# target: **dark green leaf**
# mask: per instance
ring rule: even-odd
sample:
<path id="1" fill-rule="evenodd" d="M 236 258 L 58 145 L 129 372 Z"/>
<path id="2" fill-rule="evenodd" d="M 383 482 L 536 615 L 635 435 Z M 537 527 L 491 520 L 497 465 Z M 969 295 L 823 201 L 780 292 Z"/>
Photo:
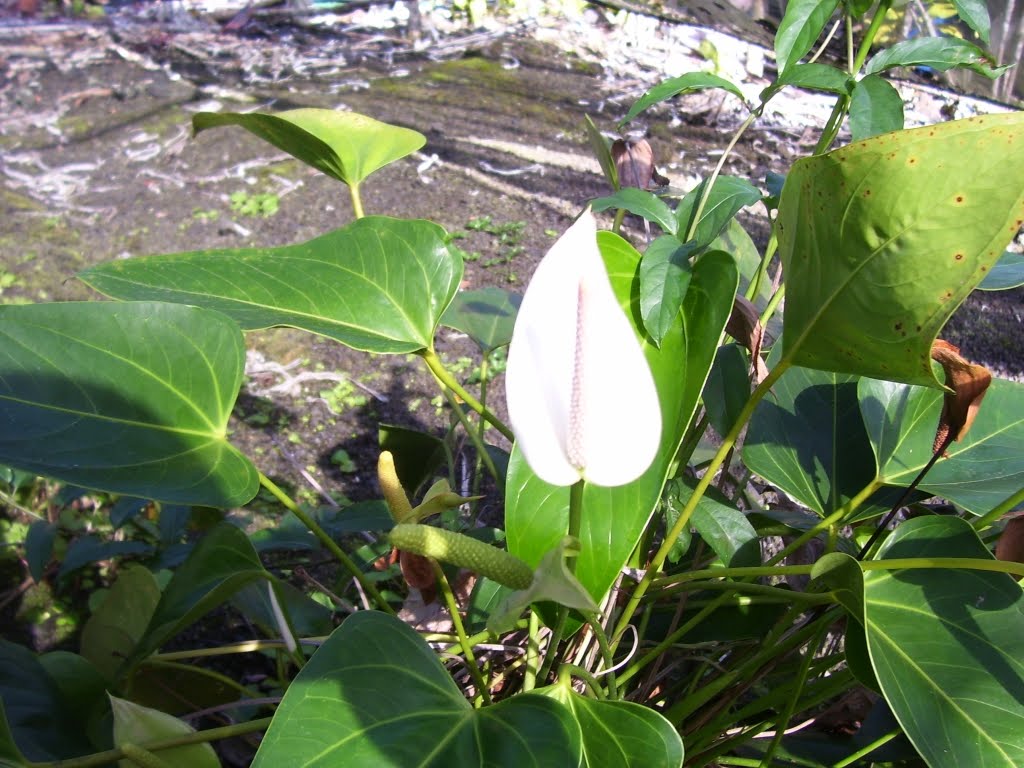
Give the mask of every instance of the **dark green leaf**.
<path id="1" fill-rule="evenodd" d="M 996 261 L 1024 218 L 1024 112 L 980 117 L 878 136 L 825 154 L 798 160 L 790 169 L 777 216 L 779 247 L 786 279 L 784 358 L 797 365 L 939 387 L 930 363 L 931 344 L 948 317 Z"/>
<path id="2" fill-rule="evenodd" d="M 601 700 L 584 697 L 574 692 L 569 685 L 562 683 L 535 691 L 562 703 L 573 715 L 580 725 L 583 738 L 583 760 L 579 768 L 677 768 L 682 765 L 684 754 L 682 741 L 676 729 L 660 714 L 652 709 L 632 702 Z"/>
<path id="3" fill-rule="evenodd" d="M 931 768 L 982 766 L 986 768 L 1016 768 L 1024 763 L 1024 595 L 1019 584 L 1006 574 L 963 569 L 906 569 L 894 571 L 874 570 L 865 574 L 865 618 L 870 655 L 883 692 L 908 737 Z M 879 560 L 913 558 L 988 558 L 992 557 L 969 524 L 956 517 L 922 517 L 901 524 L 882 547 Z"/>
<path id="4" fill-rule="evenodd" d="M 411 500 L 433 476 L 446 460 L 447 456 L 444 442 L 435 436 L 418 430 L 391 425 L 381 424 L 378 433 L 378 441 L 382 451 L 389 451 L 393 454 L 396 472 L 401 483 Z"/>
<path id="5" fill-rule="evenodd" d="M 712 88 L 721 88 L 745 101 L 742 91 L 735 85 L 727 80 L 711 74 L 698 72 L 691 72 L 663 82 L 649 89 L 629 110 L 626 115 L 619 123 L 620 127 L 629 122 L 639 114 L 653 105 L 671 98 L 677 95 Z"/>
<path id="6" fill-rule="evenodd" d="M 856 83 L 853 89 L 850 105 L 849 121 L 852 137 L 854 141 L 870 138 L 879 134 L 902 130 L 904 126 L 904 107 L 902 97 L 886 80 L 876 75 L 868 75 Z"/>
<path id="7" fill-rule="evenodd" d="M 469 766 L 577 766 L 581 757 L 581 730 L 569 711 L 555 700 L 534 693 L 517 695 L 488 708 L 473 709 L 428 645 L 405 623 L 381 613 L 366 611 L 350 615 L 317 651 L 289 687 L 262 742 L 253 764 L 254 768 L 275 768 L 289 764 L 326 768 L 334 766 L 385 768 Z"/>
<path id="8" fill-rule="evenodd" d="M 874 5 L 874 0 L 843 0 L 844 5 L 848 11 L 855 19 L 859 19 L 861 17 Z"/>
<path id="9" fill-rule="evenodd" d="M 311 637 L 328 635 L 334 628 L 331 609 L 314 600 L 297 588 L 286 582 L 278 581 L 274 586 L 280 607 L 287 615 L 291 628 L 297 636 Z M 262 630 L 264 634 L 270 637 L 280 637 L 280 631 L 265 582 L 253 582 L 240 589 L 231 599 L 231 605 Z"/>
<path id="10" fill-rule="evenodd" d="M 980 284 L 978 284 L 977 289 L 989 291 L 1010 289 L 1024 285 L 1024 254 L 1007 251 L 989 271 Z"/>
<path id="11" fill-rule="evenodd" d="M 865 70 L 867 74 L 877 73 L 896 67 L 912 67 L 923 66 L 943 71 L 953 68 L 965 68 L 994 80 L 1009 68 L 1008 66 L 995 66 L 989 54 L 974 44 L 960 38 L 943 36 L 920 38 L 902 41 L 882 50 L 868 61 Z"/>
<path id="12" fill-rule="evenodd" d="M 850 556 L 839 552 L 824 554 L 814 565 L 811 574 L 812 580 L 820 580 L 832 590 L 838 601 L 846 610 L 850 617 L 860 624 L 864 623 L 864 595 L 863 588 L 864 582 L 863 573 L 857 560 Z"/>
<path id="13" fill-rule="evenodd" d="M 480 348 L 485 355 L 510 343 L 515 320 L 522 298 L 521 294 L 494 287 L 484 288 L 457 292 L 440 320 L 442 324 L 466 333 Z"/>
<path id="14" fill-rule="evenodd" d="M 775 38 L 775 48 L 778 71 L 783 74 L 809 52 L 821 34 L 836 8 L 839 0 L 792 0 L 787 4 L 785 13 L 779 25 Z"/>
<path id="15" fill-rule="evenodd" d="M 77 712 L 63 700 L 60 689 L 30 650 L 0 638 L 0 696 L 9 729 L 18 750 L 32 761 L 55 760 L 74 757 L 90 753 L 92 749 L 85 735 L 85 723 L 81 712 Z M 8 744 L 7 750 L 0 749 L 0 756 L 9 756 L 12 752 Z M 0 732 L 0 746 L 4 740 Z"/>
<path id="16" fill-rule="evenodd" d="M 651 192 L 634 187 L 626 187 L 616 191 L 613 195 L 595 199 L 590 204 L 594 212 L 600 212 L 610 209 L 622 209 L 655 223 L 665 232 L 672 235 L 676 233 L 677 223 L 672 210 L 663 200 Z"/>
<path id="17" fill-rule="evenodd" d="M 111 524 L 115 529 L 120 528 L 127 522 L 136 516 L 151 503 L 149 500 L 127 496 L 119 499 L 111 508 L 109 512 L 109 516 Z"/>
<path id="18" fill-rule="evenodd" d="M 256 492 L 259 477 L 253 465 L 226 441 L 227 423 L 243 376 L 244 344 L 237 326 L 219 313 L 193 307 L 159 303 L 69 302 L 0 307 L 0 461 L 90 488 L 169 501 L 227 507 L 247 502 Z"/>
<path id="19" fill-rule="evenodd" d="M 683 242 L 696 244 L 696 248 L 703 248 L 709 245 L 724 232 L 730 222 L 742 208 L 753 205 L 761 199 L 761 193 L 746 180 L 735 177 L 721 175 L 717 177 L 700 215 L 700 220 L 694 225 L 696 207 L 707 184 L 707 178 L 683 197 L 675 212 L 678 222 L 677 236 Z"/>
<path id="20" fill-rule="evenodd" d="M 978 36 L 984 45 L 988 46 L 990 41 L 990 17 L 987 5 L 983 0 L 951 0 L 960 19 L 966 23 Z"/>
<path id="21" fill-rule="evenodd" d="M 875 479 L 875 461 L 860 413 L 855 377 L 800 368 L 787 370 L 773 389 L 774 396 L 765 397 L 754 411 L 743 448 L 743 460 L 747 467 L 823 516 L 831 514 Z"/>
<path id="22" fill-rule="evenodd" d="M 660 346 L 662 340 L 675 322 L 683 303 L 692 273 L 692 267 L 689 258 L 694 249 L 691 245 L 681 245 L 677 239 L 669 235 L 662 235 L 650 244 L 642 257 L 639 274 L 640 284 L 640 308 L 644 327 L 656 345 Z"/>
<path id="23" fill-rule="evenodd" d="M 851 671 L 860 683 L 881 694 L 881 690 L 871 663 L 863 620 L 860 621 L 849 621 L 845 622 L 844 643 L 844 650 L 847 663 Z M 861 590 L 860 601 L 863 604 L 863 594 Z"/>
<path id="24" fill-rule="evenodd" d="M 347 226 L 301 244 L 280 247 L 206 251 L 134 258 L 101 264 L 80 274 L 86 283 L 114 298 L 147 298 L 198 305 L 225 312 L 245 329 L 291 326 L 330 337 L 356 349 L 381 353 L 417 352 L 431 346 L 435 327 L 458 287 L 462 274 L 462 261 L 445 245 L 443 229 L 427 221 L 366 217 Z"/>
<path id="25" fill-rule="evenodd" d="M 746 355 L 738 344 L 728 344 L 719 348 L 709 375 L 703 395 L 703 399 L 711 425 L 719 435 L 725 435 L 729 433 L 751 393 L 749 367 Z"/>
<path id="26" fill-rule="evenodd" d="M 105 539 L 93 534 L 88 534 L 72 541 L 63 557 L 58 574 L 61 578 L 83 567 L 100 561 L 132 555 L 150 554 L 154 547 L 142 541 L 121 541 Z"/>
<path id="27" fill-rule="evenodd" d="M 37 582 L 41 581 L 46 566 L 51 558 L 56 531 L 56 525 L 43 520 L 38 520 L 31 525 L 26 535 L 24 545 L 26 562 L 31 576 Z"/>
<path id="28" fill-rule="evenodd" d="M 597 601 L 601 599 L 630 555 L 659 500 L 669 465 L 692 417 L 711 366 L 716 345 L 731 311 L 739 276 L 732 258 L 718 250 L 706 253 L 696 262 L 681 314 L 659 348 L 643 340 L 644 352 L 656 382 L 662 414 L 662 437 L 659 452 L 651 467 L 635 482 L 617 487 L 585 486 L 580 552 L 575 575 Z M 532 473 L 519 451 L 514 449 L 509 466 L 506 491 L 506 526 L 509 550 L 534 567 L 567 534 L 569 489 L 544 483 Z M 638 253 L 622 239 L 602 231 L 598 239 L 615 292 L 635 326 L 639 326 Z"/>
<path id="29" fill-rule="evenodd" d="M 272 114 L 254 112 L 240 113 L 197 113 L 193 118 L 193 128 L 196 133 L 209 128 L 232 125 L 240 126 L 320 171 L 347 184 L 357 184 L 376 170 L 421 148 L 425 143 L 425 137 L 416 131 L 388 124 L 357 113 L 313 108 L 304 108 Z"/>
<path id="30" fill-rule="evenodd" d="M 951 444 L 946 451 L 947 458 L 939 459 L 919 485 L 921 490 L 943 497 L 980 516 L 1024 487 L 1024 384 L 994 379 L 970 429 L 962 440 Z M 877 458 L 880 481 L 893 486 L 907 486 L 931 458 L 933 443 L 941 412 L 943 393 L 936 390 L 866 379 L 860 382 L 859 395 L 864 421 Z"/>

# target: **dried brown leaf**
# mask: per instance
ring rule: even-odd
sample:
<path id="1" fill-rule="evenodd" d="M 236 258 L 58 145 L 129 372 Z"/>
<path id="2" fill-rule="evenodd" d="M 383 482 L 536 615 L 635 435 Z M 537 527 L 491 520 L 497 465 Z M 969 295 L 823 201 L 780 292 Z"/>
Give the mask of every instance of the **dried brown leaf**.
<path id="1" fill-rule="evenodd" d="M 645 189 L 650 185 L 655 173 L 653 151 L 649 143 L 642 139 L 636 141 L 619 139 L 612 143 L 611 154 L 616 166 L 620 187 L 633 187 Z"/>
<path id="2" fill-rule="evenodd" d="M 996 558 L 1002 561 L 1024 563 L 1024 516 L 1018 516 L 1009 521 L 1000 536 L 996 546 L 995 553 Z"/>
<path id="3" fill-rule="evenodd" d="M 960 355 L 959 348 L 941 339 L 936 339 L 932 344 L 931 357 L 942 365 L 945 372 L 946 384 L 952 391 L 946 393 L 932 451 L 939 451 L 952 440 L 959 441 L 966 435 L 970 428 L 992 379 L 991 372 L 984 366 L 972 363 Z"/>
<path id="4" fill-rule="evenodd" d="M 726 326 L 726 332 L 750 351 L 755 381 L 759 385 L 767 376 L 769 371 L 760 354 L 764 333 L 756 306 L 743 296 L 736 296 L 731 314 Z"/>

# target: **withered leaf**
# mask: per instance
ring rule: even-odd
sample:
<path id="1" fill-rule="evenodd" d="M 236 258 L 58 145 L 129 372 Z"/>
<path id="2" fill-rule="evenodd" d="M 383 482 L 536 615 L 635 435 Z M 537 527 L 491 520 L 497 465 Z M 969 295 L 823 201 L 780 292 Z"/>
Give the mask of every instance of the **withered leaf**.
<path id="1" fill-rule="evenodd" d="M 996 546 L 995 553 L 996 558 L 1001 561 L 1024 563 L 1024 514 L 1010 519 L 1000 536 Z"/>
<path id="2" fill-rule="evenodd" d="M 941 339 L 936 339 L 932 344 L 931 357 L 942 365 L 945 372 L 946 385 L 954 391 L 946 393 L 932 451 L 943 449 L 949 442 L 962 440 L 970 428 L 992 379 L 991 372 L 984 366 L 972 363 L 961 355 L 959 348 Z"/>
<path id="3" fill-rule="evenodd" d="M 653 151 L 649 143 L 645 140 L 627 140 L 619 139 L 612 143 L 611 154 L 616 166 L 620 187 L 633 187 L 645 189 L 650 185 L 655 173 Z"/>
<path id="4" fill-rule="evenodd" d="M 399 553 L 399 563 L 403 577 L 409 587 L 420 590 L 426 604 L 432 603 L 436 597 L 436 578 L 433 565 L 428 557 L 408 552 L 403 551 Z"/>
<path id="5" fill-rule="evenodd" d="M 764 334 L 764 330 L 759 319 L 759 314 L 754 304 L 744 297 L 736 295 L 732 311 L 726 326 L 726 332 L 750 351 L 754 374 L 755 384 L 760 384 L 767 376 L 769 371 L 760 354 Z"/>

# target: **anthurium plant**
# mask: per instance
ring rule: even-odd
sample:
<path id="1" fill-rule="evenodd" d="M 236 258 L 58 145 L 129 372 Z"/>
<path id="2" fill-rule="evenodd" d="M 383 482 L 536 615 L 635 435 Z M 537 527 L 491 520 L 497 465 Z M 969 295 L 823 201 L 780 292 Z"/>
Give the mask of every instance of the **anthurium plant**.
<path id="1" fill-rule="evenodd" d="M 970 292 L 1024 285 L 1021 256 L 1003 252 L 1024 223 L 1024 113 L 1008 112 L 903 131 L 902 100 L 884 75 L 895 67 L 970 68 L 994 77 L 984 4 L 953 0 L 975 39 L 910 40 L 869 55 L 890 1 L 791 0 L 776 37 L 777 77 L 751 106 L 728 151 L 783 87 L 832 92 L 836 105 L 812 154 L 795 162 L 783 179 L 747 180 L 714 172 L 680 199 L 658 188 L 649 151 L 586 126 L 612 193 L 591 203 L 545 255 L 523 297 L 495 289 L 459 291 L 463 265 L 444 230 L 433 222 L 365 215 L 359 184 L 371 173 L 421 147 L 421 134 L 350 113 L 321 110 L 195 116 L 194 129 L 247 129 L 349 187 L 355 221 L 315 239 L 288 246 L 140 256 L 89 267 L 80 278 L 113 301 L 0 307 L 0 464 L 154 506 L 162 523 L 191 509 L 245 507 L 260 490 L 351 578 L 336 603 L 349 608 L 340 620 L 266 566 L 242 528 L 225 521 L 207 530 L 165 581 L 121 548 L 108 590 L 81 632 L 79 650 L 38 655 L 12 642 L 0 642 L 0 766 L 219 766 L 212 743 L 260 733 L 254 766 L 907 766 L 1008 768 L 1024 765 L 1024 569 L 1014 512 L 1024 501 L 1024 385 L 1000 379 L 940 337 L 945 321 Z M 416 355 L 450 396 L 480 463 L 504 494 L 504 524 L 497 530 L 473 526 L 472 504 L 426 470 L 410 480 L 409 457 L 382 450 L 377 470 L 386 512 L 345 528 L 291 498 L 228 440 L 229 417 L 244 378 L 245 330 L 296 327 L 372 355 Z M 507 425 L 487 406 L 485 376 L 478 397 L 445 367 L 433 344 L 439 325 L 459 328 L 478 344 L 483 364 L 507 345 Z M 266 638 L 230 647 L 182 649 L 181 632 L 227 602 L 243 613 Z M 271 654 L 277 665 L 276 696 L 261 695 L 200 660 L 241 653 Z M 619 127 L 677 93 L 716 87 L 743 99 L 738 86 L 704 72 L 660 83 L 632 105 Z M 442 605 L 443 627 L 420 633 L 396 616 L 408 588 Z M 759 250 L 736 218 L 743 208 L 768 216 L 771 237 Z M 24 554 L 31 564 L 50 557 L 52 533 L 43 522 L 32 527 Z M 842 66 L 817 61 L 833 29 L 847 35 L 849 58 Z M 639 247 L 622 234 L 627 212 L 647 220 L 654 234 Z M 194 729 L 183 701 L 225 717 L 218 726 Z M 830 728 L 826 717 L 857 700 L 869 705 Z M 412 464 L 438 447 L 424 436 Z M 615 210 L 610 230 L 598 231 L 600 213 Z"/>

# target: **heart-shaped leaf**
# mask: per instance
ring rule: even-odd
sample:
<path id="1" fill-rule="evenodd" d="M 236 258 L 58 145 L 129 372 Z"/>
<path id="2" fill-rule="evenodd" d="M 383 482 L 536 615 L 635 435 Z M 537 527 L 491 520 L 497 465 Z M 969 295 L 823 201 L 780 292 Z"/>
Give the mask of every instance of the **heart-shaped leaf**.
<path id="1" fill-rule="evenodd" d="M 658 391 L 663 426 L 659 452 L 650 468 L 636 481 L 619 487 L 602 487 L 586 484 L 580 537 L 581 553 L 577 560 L 576 576 L 596 600 L 600 600 L 633 550 L 660 497 L 666 473 L 696 407 L 714 356 L 716 345 L 730 314 L 738 280 L 735 263 L 726 253 L 711 250 L 696 261 L 681 312 L 658 348 L 644 340 L 644 352 Z M 544 483 L 531 471 L 517 448 L 513 450 L 506 482 L 506 529 L 509 551 L 535 567 L 546 552 L 557 546 L 568 530 L 569 489 Z M 602 231 L 599 242 L 614 291 L 636 327 L 639 323 L 637 273 L 640 254 L 621 238 Z"/>
<path id="2" fill-rule="evenodd" d="M 571 714 L 561 703 L 535 693 L 518 695 L 493 706 L 475 710 L 449 676 L 429 646 L 404 622 L 380 613 L 367 611 L 351 615 L 322 645 L 290 685 L 261 744 L 253 764 L 254 768 L 275 768 L 286 765 L 386 768 L 469 766 L 578 766 L 581 758 L 581 731 Z"/>
<path id="3" fill-rule="evenodd" d="M 860 413 L 856 377 L 802 368 L 788 369 L 773 389 L 774 396 L 764 398 L 754 411 L 743 448 L 743 460 L 747 467 L 823 516 L 832 513 L 874 480 L 875 462 Z"/>
<path id="4" fill-rule="evenodd" d="M 246 330 L 276 326 L 291 326 L 332 338 L 358 350 L 381 353 L 410 353 L 429 348 L 438 321 L 457 290 L 462 274 L 462 261 L 446 247 L 443 229 L 427 221 L 368 217 L 304 243 L 280 247 L 205 251 L 144 257 L 105 263 L 81 273 L 80 278 L 93 287 L 117 299 L 157 299 L 207 307 L 228 314 Z"/>
<path id="5" fill-rule="evenodd" d="M 881 688 L 904 731 L 931 768 L 960 768 L 967 765 L 989 768 L 1012 768 L 1024 764 L 1024 592 L 1009 575 L 973 570 L 936 569 L 910 569 L 893 571 L 875 570 L 865 573 L 865 622 L 870 655 Z M 879 554 L 880 560 L 912 558 L 988 558 L 992 557 L 968 523 L 956 517 L 922 517 L 903 523 L 888 539 Z"/>
<path id="6" fill-rule="evenodd" d="M 243 376 L 244 346 L 238 327 L 222 314 L 194 307 L 160 303 L 70 302 L 0 307 L 0 461 L 82 486 L 177 503 L 227 507 L 245 503 L 254 496 L 259 482 L 255 467 L 227 442 L 227 424 Z"/>
<path id="7" fill-rule="evenodd" d="M 943 497 L 977 514 L 983 514 L 1024 487 L 1024 384 L 996 379 L 992 383 L 969 431 L 962 440 L 950 444 L 944 457 L 931 468 L 918 487 L 922 490 Z M 859 398 L 866 428 L 877 459 L 879 481 L 894 486 L 908 486 L 932 457 L 935 432 L 942 409 L 943 393 L 935 390 L 875 380 L 864 379 L 859 384 Z"/>
<path id="8" fill-rule="evenodd" d="M 467 334 L 480 348 L 486 354 L 510 343 L 517 313 L 522 300 L 521 294 L 494 287 L 463 291 L 456 293 L 441 319 L 441 323 Z"/>
<path id="9" fill-rule="evenodd" d="M 992 267 L 1024 220 L 1024 112 L 974 118 L 879 136 L 825 154 L 797 160 L 788 174 L 779 207 L 779 248 L 786 277 L 784 360 L 803 366 L 938 387 L 930 362 L 931 345 L 948 316 Z"/>
<path id="10" fill-rule="evenodd" d="M 571 712 L 580 725 L 583 738 L 583 758 L 580 768 L 677 768 L 682 765 L 684 754 L 683 743 L 676 729 L 657 711 L 632 702 L 591 699 L 576 694 L 568 683 L 546 687 L 535 692 L 550 697 L 560 702 Z"/>
<path id="11" fill-rule="evenodd" d="M 735 177 L 721 175 L 716 178 L 701 212 L 699 221 L 695 221 L 697 206 L 708 182 L 707 178 L 682 198 L 675 212 L 678 223 L 677 236 L 682 241 L 695 243 L 695 249 L 708 247 L 726 228 L 735 216 L 742 208 L 753 205 L 761 199 L 761 192 L 746 180 Z"/>
<path id="12" fill-rule="evenodd" d="M 196 133 L 209 128 L 230 125 L 240 126 L 320 171 L 347 184 L 356 185 L 376 170 L 421 148 L 426 141 L 423 135 L 415 131 L 381 122 L 367 116 L 351 112 L 312 108 L 303 108 L 274 114 L 254 112 L 242 113 L 220 113 L 200 112 L 193 117 L 193 128 Z"/>

